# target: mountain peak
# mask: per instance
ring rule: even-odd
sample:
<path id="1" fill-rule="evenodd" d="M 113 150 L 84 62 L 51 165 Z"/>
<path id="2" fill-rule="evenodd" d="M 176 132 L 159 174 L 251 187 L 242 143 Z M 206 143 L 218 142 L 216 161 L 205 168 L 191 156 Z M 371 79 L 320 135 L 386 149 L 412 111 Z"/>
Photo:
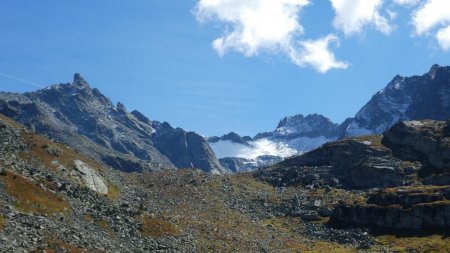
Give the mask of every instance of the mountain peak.
<path id="1" fill-rule="evenodd" d="M 74 77 L 73 83 L 78 86 L 90 87 L 89 86 L 89 85 L 87 81 L 82 77 L 80 73 L 76 73 L 75 72 Z"/>
<path id="2" fill-rule="evenodd" d="M 430 69 L 430 71 L 421 76 L 403 77 L 396 76 L 386 87 L 372 97 L 370 101 L 363 106 L 353 119 L 346 122 L 344 137 L 370 134 L 377 134 L 381 133 L 399 121 L 410 120 L 432 119 L 437 120 L 447 120 L 450 116 L 450 97 L 449 88 L 450 67 L 441 66 L 435 63 Z"/>
<path id="3" fill-rule="evenodd" d="M 435 76 L 437 71 L 441 68 L 441 66 L 437 64 L 434 64 L 431 68 L 429 72 L 428 73 L 432 78 L 433 80 Z"/>
<path id="4" fill-rule="evenodd" d="M 116 108 L 120 111 L 125 112 L 127 112 L 127 110 L 124 104 L 120 102 L 117 102 Z"/>
<path id="5" fill-rule="evenodd" d="M 306 123 L 307 124 L 313 123 L 319 121 L 327 124 L 330 123 L 332 124 L 332 121 L 328 118 L 322 115 L 315 113 L 313 114 L 307 114 L 309 115 L 305 116 L 302 114 L 286 117 L 280 121 L 277 128 L 292 126 L 296 126 L 297 125 Z"/>
<path id="6" fill-rule="evenodd" d="M 276 134 L 280 136 L 288 136 L 290 135 L 314 137 L 321 136 L 333 136 L 337 130 L 338 125 L 334 123 L 328 118 L 322 115 L 314 113 L 316 114 L 310 114 L 306 116 L 300 114 L 288 117 L 286 117 L 280 121 L 275 131 Z"/>
<path id="7" fill-rule="evenodd" d="M 430 68 L 430 72 L 434 71 L 442 67 L 438 64 L 436 64 L 432 65 L 432 67 Z"/>

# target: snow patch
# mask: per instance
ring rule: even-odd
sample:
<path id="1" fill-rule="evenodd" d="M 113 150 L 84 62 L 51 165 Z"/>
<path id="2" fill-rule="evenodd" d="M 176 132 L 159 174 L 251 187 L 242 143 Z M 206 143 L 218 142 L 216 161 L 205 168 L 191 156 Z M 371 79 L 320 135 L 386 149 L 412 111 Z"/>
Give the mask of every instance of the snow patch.
<path id="1" fill-rule="evenodd" d="M 234 157 L 244 158 L 249 159 L 255 159 L 260 156 L 269 155 L 284 157 L 288 157 L 294 155 L 298 153 L 295 149 L 291 148 L 286 144 L 282 142 L 276 142 L 265 138 L 248 142 L 249 146 L 242 144 L 236 143 L 229 140 L 221 141 L 214 143 L 210 143 L 210 145 L 215 154 L 217 158 Z"/>
<path id="2" fill-rule="evenodd" d="M 328 142 L 336 140 L 338 138 L 327 138 L 323 136 L 313 138 L 307 137 L 300 137 L 292 139 L 275 139 L 263 138 L 248 142 L 248 145 L 238 143 L 227 140 L 223 141 L 223 140 L 213 143 L 209 143 L 217 158 L 233 157 L 244 158 L 251 160 L 256 159 L 261 156 L 276 156 L 284 158 L 310 151 Z"/>

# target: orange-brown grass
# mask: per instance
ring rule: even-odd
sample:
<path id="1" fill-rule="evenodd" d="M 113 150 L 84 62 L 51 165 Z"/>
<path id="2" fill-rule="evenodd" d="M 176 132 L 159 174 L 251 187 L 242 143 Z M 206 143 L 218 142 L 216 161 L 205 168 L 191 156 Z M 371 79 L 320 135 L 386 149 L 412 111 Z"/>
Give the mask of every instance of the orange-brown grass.
<path id="1" fill-rule="evenodd" d="M 19 123 L 12 119 L 7 117 L 2 114 L 0 114 L 0 118 L 1 120 L 6 122 L 8 124 L 18 129 L 23 128 L 23 126 L 19 124 Z"/>
<path id="2" fill-rule="evenodd" d="M 96 161 L 79 153 L 76 151 L 62 144 L 54 142 L 42 136 L 33 133 L 23 134 L 24 142 L 27 144 L 31 151 L 30 153 L 22 153 L 21 156 L 23 158 L 33 159 L 37 159 L 43 163 L 47 167 L 55 171 L 59 163 L 60 164 L 68 168 L 74 165 L 73 164 L 74 160 L 80 160 L 84 162 L 96 170 L 101 171 L 103 166 Z M 46 149 L 46 148 L 50 147 L 61 151 L 61 156 L 55 156 L 48 153 Z M 57 161 L 57 164 L 54 164 L 53 161 Z"/>
<path id="3" fill-rule="evenodd" d="M 423 237 L 398 237 L 391 235 L 381 236 L 376 239 L 378 243 L 382 246 L 388 247 L 395 252 L 402 252 L 400 253 L 412 252 L 411 249 L 415 249 L 419 252 L 440 253 L 446 253 L 450 252 L 450 241 L 448 237 L 444 237 L 441 235 L 435 235 Z"/>
<path id="4" fill-rule="evenodd" d="M 149 216 L 145 216 L 141 218 L 143 223 L 142 231 L 141 231 L 144 235 L 149 236 L 153 238 L 158 238 L 166 236 L 175 236 L 180 234 L 180 230 L 170 223 L 164 220 L 157 218 Z"/>
<path id="5" fill-rule="evenodd" d="M 387 188 L 383 189 L 382 192 L 386 194 L 390 194 L 402 192 L 403 193 L 413 194 L 418 193 L 434 193 L 441 190 L 448 188 L 450 187 L 448 186 L 411 186 L 409 187 Z"/>
<path id="6" fill-rule="evenodd" d="M 321 205 L 326 207 L 333 208 L 335 204 L 341 201 L 347 204 L 360 203 L 365 202 L 365 198 L 363 194 L 359 194 L 341 189 L 331 189 L 329 192 L 324 189 L 314 189 L 307 192 L 311 199 L 317 200 L 321 200 Z"/>
<path id="7" fill-rule="evenodd" d="M 0 217 L 0 229 L 1 229 L 6 225 L 7 221 L 7 219 L 1 216 Z"/>
<path id="8" fill-rule="evenodd" d="M 103 231 L 107 232 L 110 236 L 115 236 L 114 232 L 111 228 L 106 220 L 96 220 L 95 223 L 103 229 Z"/>
<path id="9" fill-rule="evenodd" d="M 283 243 L 290 248 L 290 252 L 307 253 L 319 253 L 323 252 L 344 253 L 348 253 L 359 252 L 354 248 L 350 248 L 340 244 L 322 241 L 306 242 L 298 242 L 294 240 L 287 240 Z"/>
<path id="10" fill-rule="evenodd" d="M 97 224 L 101 229 L 109 234 L 109 235 L 114 236 L 115 236 L 114 232 L 111 228 L 106 220 L 96 220 L 93 216 L 89 214 L 85 214 L 83 217 L 84 220 L 88 222 Z"/>
<path id="11" fill-rule="evenodd" d="M 94 222 L 95 219 L 94 219 L 92 215 L 88 214 L 85 214 L 83 218 L 84 220 L 90 222 Z"/>
<path id="12" fill-rule="evenodd" d="M 120 191 L 119 187 L 109 182 L 107 183 L 108 189 L 107 198 L 111 200 L 116 200 L 118 199 L 120 195 Z"/>
<path id="13" fill-rule="evenodd" d="M 6 176 L 1 176 L 0 181 L 2 181 L 6 187 L 7 192 L 15 198 L 17 202 L 16 205 L 18 209 L 24 212 L 33 212 L 45 214 L 49 214 L 53 213 L 64 212 L 70 209 L 69 203 L 60 197 L 51 192 L 44 189 L 20 175 L 8 172 Z"/>
<path id="14" fill-rule="evenodd" d="M 69 244 L 58 238 L 52 238 L 46 241 L 47 245 L 45 249 L 41 249 L 33 251 L 31 252 L 36 253 L 44 253 L 42 252 L 51 253 L 63 252 L 78 253 L 93 252 L 100 253 L 100 251 L 95 251 L 83 249 L 77 247 L 73 245 Z"/>

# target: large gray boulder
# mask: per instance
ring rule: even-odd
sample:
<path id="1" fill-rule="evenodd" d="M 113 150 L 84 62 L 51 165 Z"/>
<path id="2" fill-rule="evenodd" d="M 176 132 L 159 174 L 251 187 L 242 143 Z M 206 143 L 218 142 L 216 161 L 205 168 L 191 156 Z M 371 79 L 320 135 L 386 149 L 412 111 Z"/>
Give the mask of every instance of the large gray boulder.
<path id="1" fill-rule="evenodd" d="M 108 188 L 104 181 L 98 172 L 82 161 L 78 160 L 74 160 L 74 170 L 72 174 L 75 177 L 81 181 L 90 189 L 101 194 L 107 194 L 108 192 Z"/>

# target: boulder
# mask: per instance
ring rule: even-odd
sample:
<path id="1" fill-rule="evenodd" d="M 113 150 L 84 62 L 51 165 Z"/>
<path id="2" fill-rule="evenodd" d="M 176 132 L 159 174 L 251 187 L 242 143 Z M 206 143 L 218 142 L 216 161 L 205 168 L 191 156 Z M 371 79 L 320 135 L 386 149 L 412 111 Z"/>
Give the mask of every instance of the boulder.
<path id="1" fill-rule="evenodd" d="M 108 188 L 99 173 L 82 161 L 78 160 L 74 160 L 74 171 L 73 175 L 77 178 L 82 180 L 88 188 L 101 194 L 107 194 L 108 192 Z"/>

